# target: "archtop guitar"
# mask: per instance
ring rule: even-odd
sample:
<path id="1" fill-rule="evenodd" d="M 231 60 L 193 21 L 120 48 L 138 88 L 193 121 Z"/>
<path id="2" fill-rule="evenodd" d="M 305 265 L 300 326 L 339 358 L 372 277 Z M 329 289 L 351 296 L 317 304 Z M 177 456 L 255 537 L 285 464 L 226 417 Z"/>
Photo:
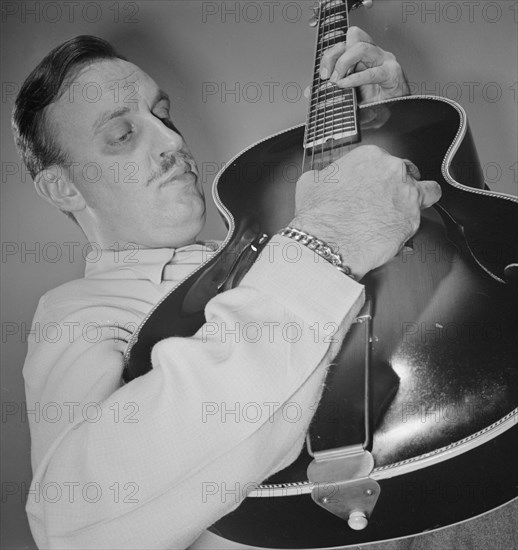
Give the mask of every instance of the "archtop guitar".
<path id="1" fill-rule="evenodd" d="M 204 263 L 157 304 L 134 335 L 125 353 L 125 377 L 128 381 L 149 371 L 151 346 L 165 337 L 193 335 L 204 323 L 204 307 L 211 297 L 236 285 L 269 237 L 287 225 L 294 216 L 296 182 L 303 170 L 319 170 L 360 144 L 374 144 L 417 165 L 424 180 L 436 180 L 442 187 L 442 199 L 423 214 L 419 231 L 392 261 L 368 274 L 362 281 L 370 298 L 347 336 L 329 374 L 325 390 L 302 452 L 294 464 L 263 482 L 235 511 L 218 521 L 198 543 L 198 548 L 333 548 L 404 537 L 456 523 L 489 511 L 516 497 L 518 453 L 517 444 L 518 395 L 518 317 L 517 286 L 518 248 L 518 198 L 491 191 L 485 186 L 464 109 L 452 100 L 426 96 L 405 97 L 359 107 L 354 90 L 343 90 L 319 78 L 320 57 L 326 49 L 346 38 L 349 10 L 358 6 L 354 0 L 322 0 L 316 12 L 317 44 L 307 124 L 288 129 L 251 146 L 230 161 L 214 180 L 213 197 L 228 226 L 228 234 L 218 253 Z"/>

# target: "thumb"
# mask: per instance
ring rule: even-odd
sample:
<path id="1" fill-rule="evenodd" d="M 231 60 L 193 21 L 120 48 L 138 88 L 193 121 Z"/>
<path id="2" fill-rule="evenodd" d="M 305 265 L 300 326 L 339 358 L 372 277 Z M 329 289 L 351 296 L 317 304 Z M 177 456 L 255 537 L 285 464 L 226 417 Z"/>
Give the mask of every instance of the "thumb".
<path id="1" fill-rule="evenodd" d="M 437 182 L 433 181 L 423 181 L 417 181 L 416 184 L 419 194 L 420 206 L 422 210 L 428 208 L 434 204 L 441 198 L 442 194 L 442 190 L 440 186 Z"/>

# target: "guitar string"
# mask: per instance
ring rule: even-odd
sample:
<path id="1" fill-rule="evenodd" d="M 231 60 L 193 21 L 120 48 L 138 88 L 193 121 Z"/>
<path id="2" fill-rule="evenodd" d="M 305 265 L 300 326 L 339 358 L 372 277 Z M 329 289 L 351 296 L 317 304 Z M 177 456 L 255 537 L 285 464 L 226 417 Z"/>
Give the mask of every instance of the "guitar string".
<path id="1" fill-rule="evenodd" d="M 335 83 L 331 85 L 332 94 L 331 92 L 331 130 L 329 135 L 332 140 L 335 134 L 335 113 L 334 102 L 336 98 L 340 96 L 338 87 Z M 326 130 L 327 106 L 325 101 L 323 109 L 324 117 L 324 136 L 322 139 L 322 148 L 325 149 L 326 137 L 325 139 Z M 328 149 L 328 159 L 325 158 L 325 151 L 323 154 L 324 161 L 327 165 L 329 160 L 333 162 L 333 152 L 334 146 L 332 141 Z M 331 41 L 335 41 L 333 37 L 334 29 L 330 29 L 328 33 L 329 39 L 326 48 L 331 46 Z M 335 15 L 340 15 L 340 7 L 337 11 L 330 14 L 328 19 Z"/>
<path id="2" fill-rule="evenodd" d="M 321 80 L 319 68 L 321 65 L 323 54 L 326 45 L 325 42 L 325 23 L 327 8 L 325 0 L 322 4 L 319 17 L 320 18 L 319 33 L 318 58 L 318 65 L 316 77 L 318 82 L 318 99 L 316 105 L 314 106 L 315 120 L 315 127 L 312 138 L 315 142 L 317 139 L 320 113 L 323 115 L 321 119 L 322 123 L 322 141 L 319 153 L 320 160 L 318 168 L 321 170 L 325 162 L 324 149 L 324 142 L 326 131 L 326 120 L 325 103 L 327 100 L 327 83 L 330 82 Z M 322 100 L 322 109 L 318 108 Z M 323 99 L 320 98 L 322 94 Z"/>
<path id="3" fill-rule="evenodd" d="M 326 125 L 325 119 L 326 117 L 326 105 L 325 105 L 327 93 L 327 88 L 323 88 L 324 96 L 322 107 L 320 110 L 317 106 L 317 112 L 323 114 L 323 125 L 324 127 L 323 132 L 324 136 L 320 145 L 320 158 L 321 162 L 319 164 L 320 169 L 322 169 L 325 163 L 324 146 L 325 141 Z M 325 24 L 327 8 L 327 2 L 324 2 L 324 8 L 322 18 L 322 34 L 321 41 L 320 64 L 322 60 L 323 54 L 326 48 L 325 33 Z M 327 79 L 326 83 L 330 81 Z"/>
<path id="4" fill-rule="evenodd" d="M 314 94 L 316 95 L 316 104 L 318 104 L 320 99 L 320 90 L 319 67 L 321 60 L 321 49 L 320 45 L 322 26 L 322 16 L 324 9 L 324 2 L 321 0 L 319 1 L 318 22 L 317 41 L 315 65 L 313 77 Z M 316 130 L 318 123 L 317 111 L 315 110 L 315 106 L 310 106 L 310 119 L 312 115 L 312 111 L 314 111 L 314 124 L 312 134 L 316 136 Z M 312 147 L 311 165 L 311 169 L 315 171 L 315 146 Z M 308 134 L 308 136 L 308 142 L 310 139 Z"/>
<path id="5" fill-rule="evenodd" d="M 335 123 L 336 125 L 335 115 L 336 111 L 334 107 L 334 102 L 337 98 L 340 102 L 340 94 L 339 89 L 335 83 L 332 88 L 331 109 L 331 130 L 329 134 L 330 138 L 332 139 L 335 133 Z M 334 146 L 332 140 L 331 143 L 327 151 L 327 156 L 326 163 L 328 164 L 333 161 L 333 154 Z M 337 37 L 332 35 L 336 29 L 330 29 L 328 35 L 329 33 L 329 40 L 328 47 L 330 47 L 332 42 L 333 47 L 336 43 Z M 328 17 L 331 18 L 336 15 L 340 15 L 340 6 L 338 10 Z M 324 110 L 324 116 L 327 116 L 327 106 Z M 326 143 L 324 139 L 324 145 Z"/>
<path id="6" fill-rule="evenodd" d="M 312 112 L 313 108 L 312 103 L 313 98 L 317 93 L 315 75 L 317 65 L 318 53 L 319 40 L 320 24 L 320 8 L 319 10 L 319 18 L 318 22 L 316 43 L 315 54 L 315 64 L 314 71 L 312 79 L 312 87 L 309 108 L 308 115 L 308 119 L 306 129 L 306 147 L 310 142 L 310 136 L 312 132 L 311 129 L 311 124 Z M 312 170 L 314 169 L 314 147 L 311 150 L 311 160 L 309 164 L 309 169 Z M 305 147 L 305 155 L 307 150 Z M 320 0 L 319 0 L 319 4 L 321 4 Z"/>
<path id="7" fill-rule="evenodd" d="M 320 154 L 324 164 L 327 156 L 331 162 L 334 157 L 333 153 L 337 147 L 333 145 L 329 147 L 326 156 L 325 145 L 325 138 L 329 133 L 329 125 L 331 129 L 331 137 L 339 130 L 343 132 L 355 131 L 354 100 L 349 89 L 341 89 L 334 85 L 332 91 L 328 86 L 323 93 L 318 85 L 317 93 L 313 95 L 309 112 L 310 120 L 308 126 L 308 140 L 316 141 L 320 139 Z M 321 4 L 319 23 L 319 36 L 317 52 L 320 56 L 320 61 L 323 51 L 323 47 L 329 47 L 333 41 L 338 41 L 337 37 L 331 34 L 336 31 L 347 32 L 348 26 L 348 17 L 347 6 L 344 4 L 328 17 L 326 4 Z M 345 20 L 345 30 L 343 23 L 335 21 L 330 23 L 329 38 L 324 39 L 327 26 L 323 23 L 334 16 L 339 16 Z M 342 142 L 339 146 L 341 152 L 347 146 L 347 142 Z M 313 166 L 316 147 L 312 147 L 312 163 Z M 318 82 L 318 71 L 315 77 Z M 327 103 L 331 105 L 329 109 Z"/>
<path id="8" fill-rule="evenodd" d="M 331 104 L 332 110 L 332 121 L 331 125 L 332 129 L 331 136 L 332 139 L 329 153 L 329 157 L 332 163 L 334 160 L 334 154 L 335 146 L 333 137 L 336 131 L 335 128 L 335 111 L 334 106 L 333 99 Z M 340 105 L 343 99 L 343 91 L 338 87 L 337 83 L 334 84 L 337 89 L 338 102 L 339 101 L 338 105 Z M 338 28 L 338 30 L 330 30 L 330 37 L 332 32 L 336 32 L 336 37 L 333 41 L 339 40 L 340 35 L 341 31 L 343 34 L 343 29 Z M 345 4 L 342 4 L 337 11 L 336 14 L 340 17 Z M 337 81 L 338 83 L 338 76 Z"/>
<path id="9" fill-rule="evenodd" d="M 344 16 L 345 18 L 345 27 L 346 37 L 347 37 L 347 34 L 349 27 L 349 20 L 347 6 L 346 7 Z M 344 149 L 346 149 L 346 144 L 344 140 L 340 148 L 340 155 L 341 157 L 344 153 Z M 352 106 L 352 110 L 354 113 L 354 102 L 353 100 Z M 344 105 L 344 107 L 344 112 L 346 109 Z M 353 118 L 353 124 L 354 122 L 354 116 Z M 347 38 L 346 39 L 346 43 L 347 42 Z"/>
<path id="10" fill-rule="evenodd" d="M 325 138 L 329 133 L 329 121 L 331 128 L 331 137 L 339 130 L 343 132 L 356 132 L 354 98 L 350 89 L 341 89 L 334 85 L 332 90 L 329 86 L 323 88 L 320 81 L 318 67 L 321 60 L 324 47 L 329 47 L 336 37 L 332 37 L 332 32 L 337 31 L 348 32 L 348 11 L 345 3 L 327 18 L 327 12 L 329 8 L 326 1 L 322 0 L 320 4 L 318 24 L 317 47 L 317 57 L 313 79 L 313 89 L 311 94 L 306 135 L 307 143 L 321 140 L 319 149 L 321 158 L 325 163 Z M 345 30 L 343 23 L 339 21 L 331 22 L 330 27 L 329 38 L 325 39 L 324 31 L 327 27 L 323 22 L 334 16 L 344 17 L 345 23 Z M 310 169 L 315 169 L 315 155 L 318 147 L 312 146 Z M 342 142 L 339 146 L 340 154 L 352 141 Z M 335 146 L 330 146 L 328 154 L 332 160 Z M 303 161 L 306 165 L 306 150 L 305 148 Z M 326 105 L 330 102 L 330 108 Z"/>
<path id="11" fill-rule="evenodd" d="M 343 90 L 335 87 L 333 91 L 326 90 L 324 94 L 324 101 L 321 101 L 321 96 L 317 94 L 317 101 L 313 98 L 311 105 L 310 121 L 316 130 L 316 135 L 312 135 L 311 138 L 319 139 L 326 134 L 326 125 L 331 117 L 333 129 L 337 130 L 350 131 L 355 131 L 354 116 L 354 111 L 348 112 L 344 107 L 353 107 L 354 102 L 349 89 Z M 323 107 L 327 102 L 331 103 L 331 107 L 326 109 L 323 117 L 317 113 L 323 109 L 317 109 L 319 102 Z M 329 46 L 334 38 L 328 40 Z M 331 23 L 334 27 L 336 30 L 336 23 Z M 353 119 L 350 123 L 349 119 Z"/>
<path id="12" fill-rule="evenodd" d="M 332 96 L 334 95 L 336 85 L 331 84 L 330 86 L 325 88 L 325 96 L 321 111 L 323 114 L 323 136 L 321 139 L 321 149 L 322 167 L 327 166 L 330 158 L 332 159 L 332 148 L 328 148 L 326 159 L 326 134 L 329 135 L 327 131 L 329 126 L 327 119 L 327 93 L 330 87 L 333 91 Z M 331 47 L 332 37 L 332 31 L 327 33 L 328 37 L 326 41 L 326 34 L 325 21 L 334 14 L 330 13 L 328 17 L 326 13 L 323 19 L 323 37 L 322 52 Z M 331 136 L 334 136 L 334 109 L 331 110 Z M 332 2 L 328 9 L 333 10 Z M 326 80 L 326 84 L 330 82 L 330 80 Z M 331 97 L 331 102 L 334 100 Z M 326 5 L 326 12 L 328 8 Z"/>
<path id="13" fill-rule="evenodd" d="M 310 141 L 311 128 L 311 124 L 312 102 L 315 92 L 315 82 L 314 73 L 313 73 L 311 89 L 310 93 L 308 113 L 307 117 L 305 133 L 305 139 L 303 157 L 302 172 L 304 173 L 306 166 L 307 151 L 307 147 Z M 315 56 L 319 55 L 318 54 L 318 29 L 317 31 L 317 35 L 315 51 Z M 309 164 L 309 168 L 312 169 L 313 163 L 313 151 L 311 151 L 311 160 Z M 315 66 L 316 64 L 316 57 L 315 59 Z"/>
<path id="14" fill-rule="evenodd" d="M 333 124 L 335 130 L 339 129 L 343 131 L 356 131 L 354 104 L 354 99 L 350 89 L 336 89 L 330 94 L 327 90 L 324 96 L 325 102 L 319 101 L 321 99 L 319 94 L 317 94 L 317 100 L 312 100 L 311 105 L 310 118 L 309 122 L 313 125 L 313 135 L 309 136 L 315 140 L 321 139 L 326 133 L 326 125 L 331 117 Z M 318 111 L 324 110 L 316 108 L 320 102 L 324 106 L 329 101 L 332 105 L 330 109 L 326 109 L 323 117 L 318 115 Z"/>

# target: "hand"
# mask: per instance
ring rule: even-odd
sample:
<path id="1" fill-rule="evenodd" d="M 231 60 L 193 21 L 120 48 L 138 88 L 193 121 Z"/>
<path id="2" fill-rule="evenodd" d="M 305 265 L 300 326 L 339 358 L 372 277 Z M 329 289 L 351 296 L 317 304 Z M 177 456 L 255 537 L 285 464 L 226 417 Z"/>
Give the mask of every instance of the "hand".
<path id="1" fill-rule="evenodd" d="M 339 43 L 325 51 L 321 63 L 320 73 L 323 80 L 329 79 L 341 88 L 360 87 L 361 103 L 369 103 L 402 96 L 409 94 L 409 88 L 401 67 L 392 53 L 385 51 L 374 44 L 372 38 L 365 32 L 357 27 L 350 27 L 346 37 L 346 42 Z"/>
<path id="2" fill-rule="evenodd" d="M 358 147 L 321 171 L 310 171 L 303 174 L 297 183 L 296 196 L 296 213 L 291 225 L 327 242 L 341 254 L 344 265 L 349 266 L 357 279 L 361 279 L 367 272 L 382 265 L 395 256 L 404 244 L 418 229 L 420 222 L 420 210 L 429 207 L 441 197 L 441 187 L 435 181 L 419 181 L 419 170 L 410 161 L 400 159 L 375 146 L 369 145 Z"/>

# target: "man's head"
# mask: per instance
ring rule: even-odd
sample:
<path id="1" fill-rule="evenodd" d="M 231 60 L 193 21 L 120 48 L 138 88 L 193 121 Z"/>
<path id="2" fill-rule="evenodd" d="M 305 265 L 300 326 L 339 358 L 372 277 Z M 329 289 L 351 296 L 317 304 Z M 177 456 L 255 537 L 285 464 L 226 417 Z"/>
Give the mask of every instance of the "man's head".
<path id="1" fill-rule="evenodd" d="M 18 95 L 13 116 L 13 127 L 18 148 L 34 180 L 38 193 L 64 212 L 73 215 L 89 239 L 105 247 L 119 246 L 129 242 L 145 247 L 175 247 L 192 243 L 203 226 L 205 215 L 205 204 L 198 182 L 196 165 L 181 135 L 170 119 L 168 97 L 147 74 L 118 54 L 107 42 L 92 36 L 80 36 L 57 47 L 37 66 L 24 83 Z"/>

